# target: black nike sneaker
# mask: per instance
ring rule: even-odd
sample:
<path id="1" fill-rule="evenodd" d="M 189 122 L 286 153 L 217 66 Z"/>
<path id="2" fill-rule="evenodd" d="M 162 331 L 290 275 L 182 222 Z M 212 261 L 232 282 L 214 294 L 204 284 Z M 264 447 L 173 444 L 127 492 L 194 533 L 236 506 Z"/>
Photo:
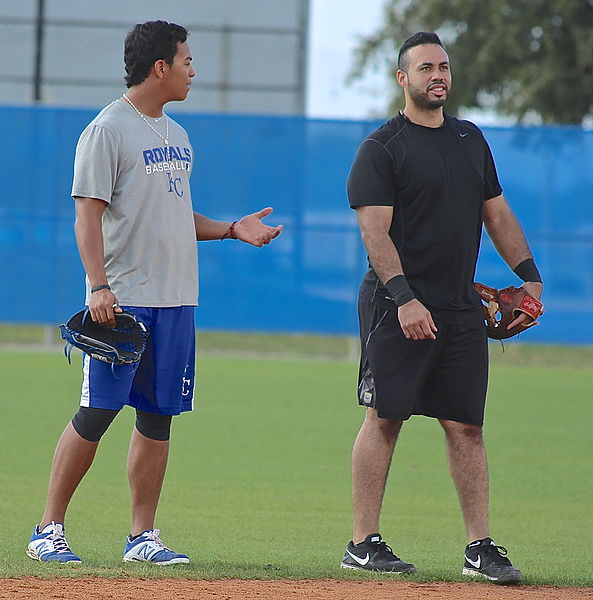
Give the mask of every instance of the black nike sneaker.
<path id="1" fill-rule="evenodd" d="M 507 553 L 507 549 L 501 546 L 497 546 L 491 538 L 486 538 L 470 543 L 465 549 L 465 559 L 462 574 L 473 576 L 482 576 L 498 584 L 512 585 L 521 583 L 522 579 L 522 575 L 521 571 L 513 566 L 510 560 L 506 557 Z"/>
<path id="2" fill-rule="evenodd" d="M 349 542 L 340 566 L 346 569 L 356 569 L 380 572 L 400 574 L 407 573 L 413 573 L 417 570 L 414 565 L 403 561 L 394 554 L 391 548 L 382 539 L 380 534 L 376 533 L 366 537 L 364 541 L 354 545 L 353 541 Z"/>

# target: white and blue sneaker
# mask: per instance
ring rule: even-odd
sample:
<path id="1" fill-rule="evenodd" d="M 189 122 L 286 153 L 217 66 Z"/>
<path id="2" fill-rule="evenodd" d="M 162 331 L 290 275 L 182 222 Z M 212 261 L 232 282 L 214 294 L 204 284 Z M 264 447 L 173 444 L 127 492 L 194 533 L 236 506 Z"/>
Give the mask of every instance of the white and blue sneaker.
<path id="1" fill-rule="evenodd" d="M 144 532 L 133 540 L 130 535 L 127 537 L 123 560 L 126 562 L 151 562 L 158 565 L 168 565 L 180 563 L 189 563 L 189 558 L 187 555 L 174 552 L 165 546 L 159 537 L 160 529 L 152 529 Z"/>
<path id="2" fill-rule="evenodd" d="M 81 559 L 72 552 L 65 538 L 64 529 L 63 524 L 51 521 L 41 532 L 38 525 L 34 528 L 26 553 L 30 558 L 44 562 L 71 563 L 82 563 Z"/>

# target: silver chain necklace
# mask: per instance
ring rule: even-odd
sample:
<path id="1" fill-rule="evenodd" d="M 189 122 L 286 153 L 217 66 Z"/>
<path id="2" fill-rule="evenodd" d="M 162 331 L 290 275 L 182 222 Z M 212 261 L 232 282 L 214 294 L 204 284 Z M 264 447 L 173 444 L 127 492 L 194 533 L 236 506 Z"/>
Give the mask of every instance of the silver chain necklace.
<path id="1" fill-rule="evenodd" d="M 122 97 L 123 97 L 142 119 L 158 136 L 164 143 L 167 148 L 169 145 L 169 122 L 167 117 L 164 112 L 163 115 L 165 122 L 166 129 L 165 130 L 165 136 L 163 137 L 156 128 L 152 126 L 150 122 L 147 119 L 138 109 L 129 98 L 125 93 Z"/>

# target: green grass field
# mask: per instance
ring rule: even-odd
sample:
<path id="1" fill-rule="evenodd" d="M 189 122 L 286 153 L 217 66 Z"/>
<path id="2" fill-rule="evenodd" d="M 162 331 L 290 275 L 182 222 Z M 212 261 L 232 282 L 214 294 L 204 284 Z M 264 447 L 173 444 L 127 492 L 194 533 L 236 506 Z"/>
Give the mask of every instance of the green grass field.
<path id="1" fill-rule="evenodd" d="M 60 567 L 32 562 L 24 553 L 31 530 L 41 515 L 53 449 L 64 425 L 77 409 L 80 380 L 79 355 L 70 367 L 58 352 L 0 352 L 0 405 L 2 409 L 0 489 L 3 541 L 0 547 L 0 577 L 76 575 L 212 578 L 377 578 L 370 574 L 339 570 L 339 560 L 351 533 L 349 453 L 363 413 L 355 403 L 356 364 L 346 361 L 273 360 L 203 357 L 198 360 L 197 410 L 174 420 L 171 456 L 157 522 L 166 543 L 191 555 L 192 563 L 165 569 L 121 562 L 124 539 L 130 525 L 125 459 L 134 412 L 125 409 L 104 437 L 95 463 L 73 499 L 67 523 L 68 540 L 85 561 L 81 567 Z M 588 349 L 545 349 L 523 354 L 510 347 L 504 355 L 495 347 L 485 432 L 490 460 L 492 532 L 497 542 L 509 548 L 511 558 L 524 572 L 526 583 L 593 586 L 593 518 L 593 411 L 591 407 L 593 376 Z M 456 495 L 447 471 L 442 434 L 436 421 L 418 417 L 406 424 L 396 451 L 383 510 L 382 533 L 397 552 L 420 568 L 415 581 L 460 580 L 461 559 L 465 540 Z M 566 361 L 566 352 L 586 359 Z"/>

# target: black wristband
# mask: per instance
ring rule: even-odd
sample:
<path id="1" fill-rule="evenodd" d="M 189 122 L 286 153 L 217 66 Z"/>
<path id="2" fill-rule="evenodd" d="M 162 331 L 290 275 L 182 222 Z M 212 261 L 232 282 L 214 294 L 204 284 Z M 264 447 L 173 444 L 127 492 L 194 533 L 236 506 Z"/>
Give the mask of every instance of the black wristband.
<path id="1" fill-rule="evenodd" d="M 516 266 L 513 270 L 516 275 L 525 282 L 542 282 L 541 276 L 534 262 L 533 258 L 528 258 L 523 261 Z"/>
<path id="2" fill-rule="evenodd" d="M 386 282 L 385 286 L 391 297 L 398 307 L 402 306 L 415 298 L 414 294 L 411 289 L 404 275 L 397 275 Z"/>
<path id="3" fill-rule="evenodd" d="M 109 284 L 103 284 L 91 288 L 90 293 L 92 294 L 96 292 L 104 289 L 111 290 Z"/>

